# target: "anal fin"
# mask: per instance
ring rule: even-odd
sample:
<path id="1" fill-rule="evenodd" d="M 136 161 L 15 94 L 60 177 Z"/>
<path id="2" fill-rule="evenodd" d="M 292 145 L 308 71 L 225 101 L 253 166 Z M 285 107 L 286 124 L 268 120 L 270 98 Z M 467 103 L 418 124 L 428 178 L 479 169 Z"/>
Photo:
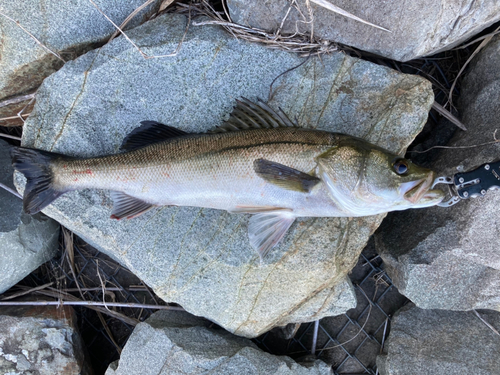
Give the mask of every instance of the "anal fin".
<path id="1" fill-rule="evenodd" d="M 119 220 L 123 218 L 129 219 L 137 217 L 146 212 L 155 206 L 128 195 L 122 192 L 115 191 L 111 191 L 111 197 L 113 201 L 113 208 L 111 218 Z"/>
<path id="2" fill-rule="evenodd" d="M 279 243 L 286 233 L 294 221 L 296 217 L 288 211 L 276 211 L 272 212 L 255 214 L 250 217 L 248 229 L 249 242 L 258 253 L 261 259 L 265 257 L 271 249 Z"/>

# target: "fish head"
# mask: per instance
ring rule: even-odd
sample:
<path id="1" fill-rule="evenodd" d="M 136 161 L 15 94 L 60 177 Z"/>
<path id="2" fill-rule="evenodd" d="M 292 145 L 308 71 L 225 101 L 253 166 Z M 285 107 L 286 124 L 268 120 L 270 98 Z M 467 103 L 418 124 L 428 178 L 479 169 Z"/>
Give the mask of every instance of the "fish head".
<path id="1" fill-rule="evenodd" d="M 364 216 L 393 211 L 414 208 L 430 207 L 439 203 L 444 199 L 444 193 L 440 190 L 430 189 L 436 176 L 433 171 L 416 165 L 408 160 L 358 138 L 347 137 L 339 142 L 338 146 L 332 148 L 318 158 L 318 173 L 328 189 L 329 195 L 338 207 L 350 216 Z"/>

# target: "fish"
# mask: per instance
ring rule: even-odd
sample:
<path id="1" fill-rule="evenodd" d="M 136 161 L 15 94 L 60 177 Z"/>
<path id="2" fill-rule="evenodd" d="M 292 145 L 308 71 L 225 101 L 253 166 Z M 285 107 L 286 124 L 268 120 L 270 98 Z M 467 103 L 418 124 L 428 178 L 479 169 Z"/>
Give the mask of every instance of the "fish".
<path id="1" fill-rule="evenodd" d="M 251 213 L 248 225 L 249 242 L 262 259 L 281 241 L 297 217 L 352 217 L 369 216 L 392 211 L 434 206 L 443 200 L 444 192 L 430 188 L 436 176 L 433 171 L 417 166 L 407 159 L 357 137 L 301 127 L 290 119 L 280 108 L 277 112 L 259 98 L 256 102 L 241 97 L 226 122 L 209 132 L 195 134 L 153 121 L 144 121 L 123 140 L 120 153 L 90 158 L 78 158 L 29 148 L 17 147 L 11 150 L 13 166 L 27 178 L 23 201 L 24 211 L 29 214 L 37 213 L 66 192 L 83 189 L 109 189 L 113 204 L 111 219 L 135 218 L 157 206 L 191 206 L 223 210 L 233 213 Z"/>

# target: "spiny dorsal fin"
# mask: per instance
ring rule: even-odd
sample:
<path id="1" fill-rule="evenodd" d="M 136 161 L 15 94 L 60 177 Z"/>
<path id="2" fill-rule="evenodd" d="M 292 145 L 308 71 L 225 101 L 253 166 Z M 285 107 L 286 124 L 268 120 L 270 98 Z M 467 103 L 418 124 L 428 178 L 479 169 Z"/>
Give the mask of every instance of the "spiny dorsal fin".
<path id="1" fill-rule="evenodd" d="M 122 144 L 120 149 L 126 151 L 131 151 L 150 145 L 150 144 L 162 142 L 168 139 L 189 134 L 179 129 L 153 121 L 142 121 L 141 126 L 135 129 L 126 136 Z"/>
<path id="2" fill-rule="evenodd" d="M 148 211 L 155 206 L 128 195 L 122 192 L 116 191 L 111 191 L 110 194 L 113 201 L 113 208 L 111 218 L 119 220 L 123 218 L 131 219 L 136 217 Z"/>
<path id="3" fill-rule="evenodd" d="M 254 169 L 257 175 L 269 182 L 285 189 L 307 193 L 311 191 L 313 187 L 317 185 L 320 181 L 320 179 L 316 177 L 284 165 L 264 159 L 256 159 L 254 162 Z"/>
<path id="4" fill-rule="evenodd" d="M 218 127 L 211 131 L 213 133 L 228 132 L 233 131 L 253 129 L 288 127 L 296 127 L 297 125 L 293 123 L 281 109 L 281 107 L 277 113 L 259 98 L 257 104 L 243 97 L 242 96 L 241 100 L 237 100 L 237 104 L 230 116 L 229 120 L 219 127 Z"/>

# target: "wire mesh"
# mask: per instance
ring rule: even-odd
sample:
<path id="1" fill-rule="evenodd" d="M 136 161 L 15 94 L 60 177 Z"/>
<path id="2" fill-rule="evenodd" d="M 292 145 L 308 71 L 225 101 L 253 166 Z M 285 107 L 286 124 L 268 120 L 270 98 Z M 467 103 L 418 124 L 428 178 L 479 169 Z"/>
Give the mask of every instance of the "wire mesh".
<path id="1" fill-rule="evenodd" d="M 279 330 L 273 330 L 254 340 L 261 348 L 273 354 L 280 355 L 288 355 L 300 362 L 312 360 L 318 358 L 331 365 L 334 374 L 377 374 L 376 363 L 376 356 L 381 353 L 385 339 L 389 333 L 391 316 L 408 301 L 399 293 L 388 276 L 382 269 L 382 261 L 375 251 L 373 241 L 370 241 L 350 275 L 356 292 L 357 300 L 357 307 L 340 316 L 321 319 L 318 325 L 314 322 L 301 325 L 294 337 L 288 339 L 283 337 L 283 332 Z"/>

